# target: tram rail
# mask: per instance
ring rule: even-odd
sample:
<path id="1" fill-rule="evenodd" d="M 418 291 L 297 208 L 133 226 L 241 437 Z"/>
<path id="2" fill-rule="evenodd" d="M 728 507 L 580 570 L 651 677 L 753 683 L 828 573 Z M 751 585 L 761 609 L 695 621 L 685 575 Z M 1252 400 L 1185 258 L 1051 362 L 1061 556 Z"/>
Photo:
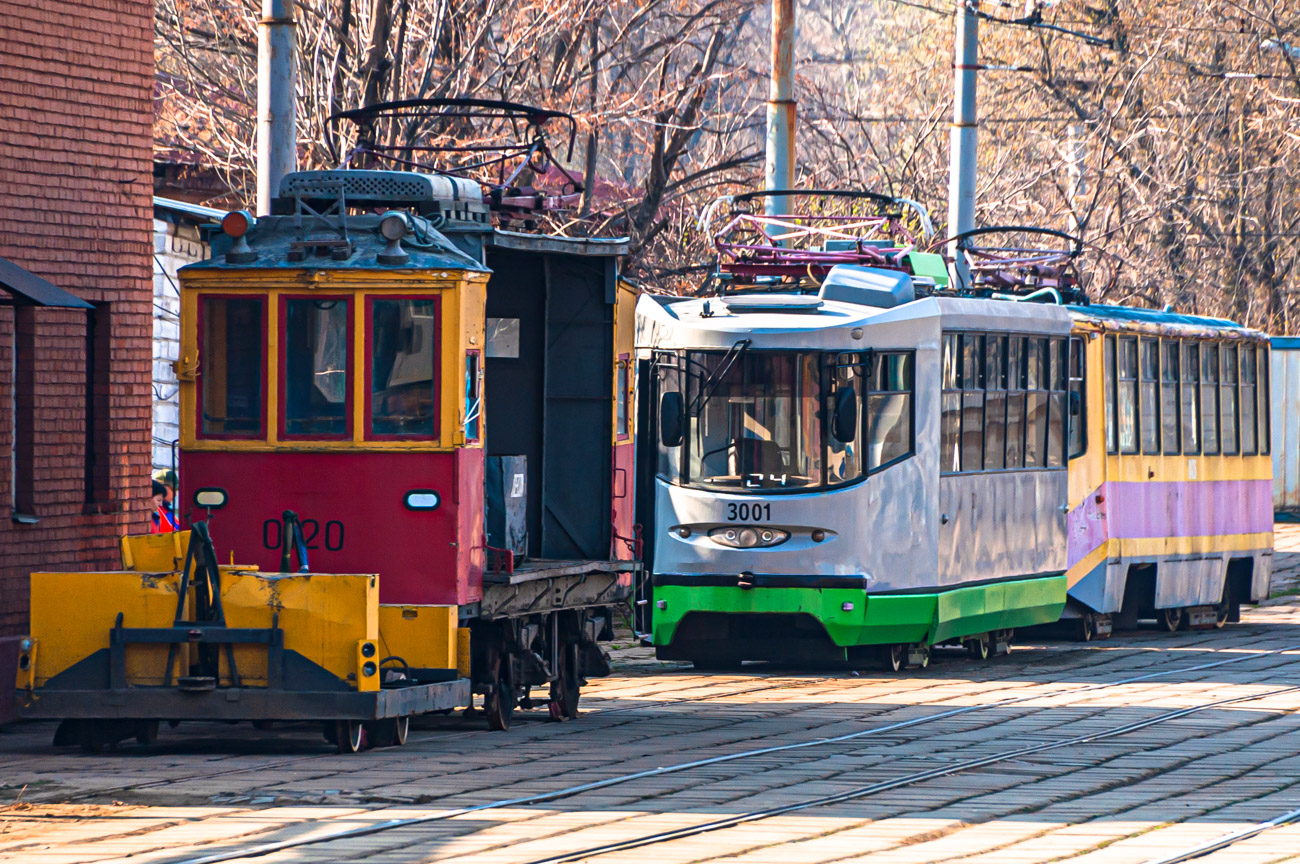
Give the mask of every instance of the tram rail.
<path id="1" fill-rule="evenodd" d="M 973 713 L 1039 700 L 1072 697 L 1160 678 L 1203 671 L 1300 651 L 1300 643 L 1263 651 L 1254 651 L 1223 659 L 1125 677 L 1117 680 L 1024 695 L 976 705 L 962 706 L 842 735 L 753 749 L 639 771 L 541 793 L 507 798 L 420 816 L 387 820 L 332 833 L 257 844 L 212 854 L 180 859 L 174 864 L 206 864 L 260 857 L 280 851 L 363 837 L 493 810 L 544 803 L 634 782 L 755 757 L 863 739 Z M 1237 697 L 1173 711 L 1102 732 L 1016 750 L 970 762 L 952 764 L 842 793 L 859 793 L 859 797 L 945 775 L 1087 741 L 1100 740 L 1226 705 L 1258 700 L 1283 693 L 1300 691 L 1300 685 L 1263 693 Z M 578 860 L 582 857 L 639 847 L 608 844 L 610 848 L 545 858 L 529 864 Z M 768 811 L 793 812 L 785 808 L 805 809 L 844 800 L 837 796 L 823 796 Z M 719 830 L 734 824 L 729 820 L 716 820 L 717 824 L 707 830 Z M 294 825 L 321 824 L 324 820 L 302 820 Z M 676 838 L 666 836 L 652 840 L 655 844 Z M 763 811 L 762 818 L 780 813 Z M 365 814 L 348 814 L 349 821 Z M 647 838 L 636 838 L 622 843 L 634 843 Z"/>

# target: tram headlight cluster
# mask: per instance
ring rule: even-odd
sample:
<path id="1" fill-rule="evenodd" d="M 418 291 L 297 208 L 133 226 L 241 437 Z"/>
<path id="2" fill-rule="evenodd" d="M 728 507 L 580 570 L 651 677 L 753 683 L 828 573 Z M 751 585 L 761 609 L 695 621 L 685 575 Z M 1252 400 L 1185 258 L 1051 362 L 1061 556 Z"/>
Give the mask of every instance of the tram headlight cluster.
<path id="1" fill-rule="evenodd" d="M 776 546 L 786 541 L 790 536 L 788 532 L 774 528 L 758 526 L 749 526 L 737 527 L 730 526 L 713 529 L 709 533 L 709 538 L 720 545 L 735 548 L 759 548 Z"/>

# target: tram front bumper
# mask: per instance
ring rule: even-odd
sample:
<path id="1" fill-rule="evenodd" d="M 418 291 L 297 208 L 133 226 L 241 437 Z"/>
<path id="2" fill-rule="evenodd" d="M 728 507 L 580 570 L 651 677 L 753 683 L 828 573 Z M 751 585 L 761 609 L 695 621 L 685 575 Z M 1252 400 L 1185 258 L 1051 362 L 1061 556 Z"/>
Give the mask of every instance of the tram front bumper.
<path id="1" fill-rule="evenodd" d="M 937 643 L 970 635 L 1057 621 L 1064 607 L 1067 592 L 1064 574 L 984 585 L 909 593 L 869 594 L 864 588 L 816 587 L 742 587 L 734 585 L 670 584 L 674 577 L 656 577 L 654 589 L 653 644 L 658 647 L 672 646 L 686 617 L 696 614 L 799 616 L 817 621 L 833 645 L 844 648 L 870 644 Z M 725 628 L 713 638 L 727 639 Z M 692 628 L 692 639 L 699 637 L 700 628 Z"/>

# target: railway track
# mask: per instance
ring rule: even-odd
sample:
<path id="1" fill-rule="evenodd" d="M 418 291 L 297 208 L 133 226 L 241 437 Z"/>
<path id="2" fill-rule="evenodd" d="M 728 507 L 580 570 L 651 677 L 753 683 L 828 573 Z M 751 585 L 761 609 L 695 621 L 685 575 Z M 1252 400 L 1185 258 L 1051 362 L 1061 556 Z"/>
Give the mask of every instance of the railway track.
<path id="1" fill-rule="evenodd" d="M 706 679 L 682 688 L 678 677 L 608 683 L 608 699 L 653 691 L 657 698 L 590 711 L 582 723 L 525 725 L 507 737 L 468 731 L 426 738 L 399 751 L 376 751 L 376 778 L 358 760 L 321 754 L 276 762 L 299 766 L 279 769 L 265 762 L 198 774 L 190 783 L 257 770 L 292 771 L 305 778 L 342 770 L 328 785 L 387 784 L 394 793 L 406 794 L 382 768 L 384 753 L 427 766 L 441 792 L 418 803 L 424 813 L 357 807 L 304 817 L 282 809 L 225 810 L 207 817 L 161 808 L 135 809 L 118 832 L 106 818 L 103 841 L 56 847 L 67 860 L 102 860 L 136 830 L 147 861 L 228 861 L 280 852 L 297 860 L 338 860 L 411 847 L 442 858 L 444 842 L 457 853 L 482 853 L 497 861 L 545 860 L 601 845 L 579 835 L 586 827 L 622 841 L 649 836 L 646 821 L 696 817 L 701 795 L 726 811 L 756 812 L 766 793 L 805 801 L 818 797 L 802 781 L 841 790 L 912 777 L 908 783 L 845 802 L 816 804 L 771 821 L 782 824 L 803 812 L 842 816 L 872 800 L 889 806 L 872 818 L 891 819 L 897 802 L 963 775 L 980 778 L 992 772 L 1025 772 L 1034 759 L 1078 759 L 1070 747 L 1012 756 L 985 766 L 953 770 L 973 756 L 966 740 L 1016 735 L 1028 742 L 1061 737 L 1050 725 L 1064 716 L 1073 733 L 1092 735 L 1128 724 L 1111 722 L 1118 705 L 1154 700 L 1164 709 L 1170 693 L 1180 694 L 1175 710 L 1197 709 L 1134 731 L 1123 746 L 1163 728 L 1177 730 L 1204 714 L 1218 698 L 1238 699 L 1217 689 L 1223 679 L 1296 683 L 1294 659 L 1283 652 L 1300 650 L 1299 630 L 1244 626 L 1234 630 L 1182 635 L 1173 644 L 1156 637 L 1021 653 L 993 664 L 941 663 L 903 679 L 773 676 L 760 681 Z M 726 859 L 752 845 L 735 839 L 754 830 L 747 824 L 650 844 L 674 856 L 711 836 L 722 837 L 719 856 Z M 453 737 L 469 756 L 465 771 L 448 771 L 436 752 Z M 684 750 L 722 749 L 699 759 L 665 759 L 676 740 Z M 154 832 L 138 828 L 143 813 L 171 814 Z M 610 807 L 581 827 L 562 814 Z M 8 854 L 45 847 L 0 842 L 0 860 Z M 635 850 L 596 856 L 603 864 L 646 853 Z M 114 786 L 124 790 L 166 788 L 166 781 Z M 590 749 L 611 744 L 606 759 L 592 758 Z M 74 757 L 97 765 L 119 764 L 102 758 Z M 1095 765 L 1080 765 L 1079 777 L 1093 777 Z M 428 814 L 428 805 L 445 800 L 448 809 Z M 520 766 L 532 762 L 538 771 L 521 776 Z M 169 825 L 187 839 L 169 842 Z M 913 754 L 900 763 L 892 757 L 899 750 Z M 841 734 L 816 734 L 819 724 Z M 780 734 L 802 739 L 771 743 Z M 1258 691 L 1241 699 L 1264 699 Z"/>
<path id="2" fill-rule="evenodd" d="M 1220 660 L 1156 671 L 1105 682 L 1030 694 L 934 712 L 921 717 L 836 736 L 748 750 L 631 773 L 536 794 L 502 799 L 422 816 L 382 821 L 327 834 L 248 846 L 219 853 L 183 859 L 177 864 L 205 864 L 259 857 L 281 851 L 348 840 L 508 808 L 525 807 L 582 795 L 621 785 L 741 760 L 843 743 L 896 732 L 965 715 L 1010 707 L 1038 700 L 1076 700 L 1091 693 L 1171 676 L 1202 672 L 1300 650 L 1300 643 L 1271 650 L 1241 654 Z M 848 796 L 816 797 L 793 807 L 771 808 L 747 814 L 739 822 L 732 818 L 696 827 L 679 836 L 687 837 L 789 812 L 837 803 L 955 773 L 1090 741 L 1101 740 L 1196 714 L 1210 708 L 1261 699 L 1268 695 L 1296 692 L 1300 687 L 1288 687 L 1262 694 L 1234 698 L 1165 713 L 1156 718 L 1122 726 L 1100 735 L 1084 735 L 1058 742 L 1017 749 L 991 757 L 910 774 L 900 778 L 859 788 Z M 613 844 L 610 848 L 595 847 L 572 854 L 536 859 L 541 861 L 570 861 L 677 839 L 677 834 L 629 841 L 632 845 Z M 358 814 L 349 814 L 346 821 L 356 821 Z"/>

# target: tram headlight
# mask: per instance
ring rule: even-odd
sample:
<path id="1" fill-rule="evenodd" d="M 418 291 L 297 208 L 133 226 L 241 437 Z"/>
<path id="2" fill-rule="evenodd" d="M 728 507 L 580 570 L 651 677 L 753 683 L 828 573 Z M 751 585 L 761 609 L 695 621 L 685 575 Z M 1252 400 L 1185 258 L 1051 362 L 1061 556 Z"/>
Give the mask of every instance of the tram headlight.
<path id="1" fill-rule="evenodd" d="M 790 536 L 787 531 L 763 526 L 749 526 L 737 527 L 729 526 L 713 529 L 709 533 L 709 538 L 720 545 L 735 548 L 760 548 L 777 546 L 786 541 Z"/>

